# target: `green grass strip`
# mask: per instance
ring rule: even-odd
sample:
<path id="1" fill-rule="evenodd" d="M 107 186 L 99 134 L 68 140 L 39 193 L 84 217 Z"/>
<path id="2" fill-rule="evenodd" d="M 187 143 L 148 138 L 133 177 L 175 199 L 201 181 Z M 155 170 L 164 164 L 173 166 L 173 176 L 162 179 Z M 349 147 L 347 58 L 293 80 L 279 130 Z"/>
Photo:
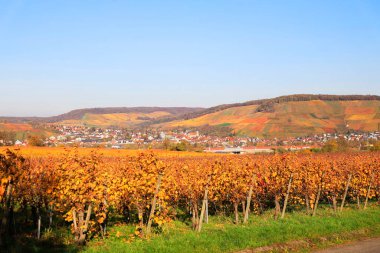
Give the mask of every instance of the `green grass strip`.
<path id="1" fill-rule="evenodd" d="M 329 210 L 320 210 L 318 216 L 312 217 L 306 215 L 300 212 L 296 212 L 289 214 L 282 220 L 274 221 L 269 212 L 261 216 L 251 216 L 249 225 L 235 225 L 231 223 L 229 219 L 217 217 L 210 217 L 210 224 L 205 224 L 202 232 L 198 233 L 193 231 L 187 226 L 179 222 L 172 223 L 170 227 L 162 233 L 148 240 L 137 240 L 130 243 L 125 242 L 128 235 L 134 228 L 124 226 L 111 228 L 109 238 L 102 240 L 96 240 L 89 243 L 87 247 L 82 251 L 90 253 L 101 252 L 132 252 L 136 253 L 141 252 L 178 252 L 182 253 L 191 252 L 233 252 L 245 249 L 249 249 L 300 240 L 307 240 L 318 243 L 319 238 L 324 237 L 328 237 L 326 245 L 335 244 L 331 238 L 339 238 L 335 236 L 341 234 L 346 236 L 356 231 L 365 231 L 364 236 L 371 236 L 380 235 L 380 207 L 372 207 L 366 210 L 347 210 L 340 214 L 334 214 Z M 115 235 L 117 231 L 121 232 L 123 236 L 117 237 Z M 336 243 L 340 243 L 343 241 L 336 239 Z"/>

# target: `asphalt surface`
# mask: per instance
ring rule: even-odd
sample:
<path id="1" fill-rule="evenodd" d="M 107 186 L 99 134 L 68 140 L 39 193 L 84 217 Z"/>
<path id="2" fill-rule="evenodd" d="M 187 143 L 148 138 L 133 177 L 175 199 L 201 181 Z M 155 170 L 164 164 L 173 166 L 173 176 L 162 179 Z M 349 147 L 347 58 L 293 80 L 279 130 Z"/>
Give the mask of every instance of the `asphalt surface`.
<path id="1" fill-rule="evenodd" d="M 360 241 L 339 246 L 318 251 L 315 251 L 315 253 L 380 253 L 380 238 L 374 238 L 376 239 L 371 239 Z"/>

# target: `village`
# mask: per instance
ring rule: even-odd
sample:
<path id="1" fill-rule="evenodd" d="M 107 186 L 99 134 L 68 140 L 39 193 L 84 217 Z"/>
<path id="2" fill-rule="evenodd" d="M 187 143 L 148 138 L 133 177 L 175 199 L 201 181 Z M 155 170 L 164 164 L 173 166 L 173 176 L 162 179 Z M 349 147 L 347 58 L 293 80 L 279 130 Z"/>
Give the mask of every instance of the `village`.
<path id="1" fill-rule="evenodd" d="M 290 151 L 294 151 L 321 147 L 330 140 L 342 139 L 351 144 L 361 148 L 374 142 L 380 140 L 380 132 L 352 132 L 344 134 L 328 133 L 310 136 L 290 138 L 285 139 L 236 136 L 234 135 L 222 137 L 203 134 L 199 131 L 187 130 L 165 130 L 155 129 L 133 130 L 114 128 L 104 128 L 81 126 L 54 125 L 53 127 L 56 134 L 48 137 L 44 140 L 43 145 L 51 147 L 68 146 L 91 147 L 100 147 L 116 149 L 142 149 L 146 148 L 167 149 L 176 145 L 186 143 L 186 150 L 198 151 L 218 153 L 269 153 L 279 149 Z M 21 146 L 29 145 L 27 140 L 16 140 L 12 145 Z M 174 150 L 183 151 L 183 150 L 174 148 Z M 0 140 L 1 146 L 2 140 Z"/>

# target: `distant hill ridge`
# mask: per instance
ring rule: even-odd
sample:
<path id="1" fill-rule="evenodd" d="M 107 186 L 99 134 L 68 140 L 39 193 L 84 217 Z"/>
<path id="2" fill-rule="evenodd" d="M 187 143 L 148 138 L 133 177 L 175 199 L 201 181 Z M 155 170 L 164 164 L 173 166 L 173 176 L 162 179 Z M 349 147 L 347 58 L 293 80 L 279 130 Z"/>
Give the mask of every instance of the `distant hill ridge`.
<path id="1" fill-rule="evenodd" d="M 159 111 L 167 112 L 173 115 L 178 115 L 198 111 L 202 110 L 205 108 L 189 107 L 106 107 L 102 108 L 91 108 L 77 109 L 60 115 L 49 117 L 0 117 L 0 119 L 5 120 L 12 122 L 26 122 L 31 121 L 48 122 L 52 123 L 67 120 L 79 120 L 83 118 L 87 114 L 106 114 L 129 113 L 151 113 Z"/>
<path id="2" fill-rule="evenodd" d="M 108 107 L 104 108 L 93 108 L 79 109 L 71 111 L 67 113 L 52 117 L 48 119 L 55 122 L 58 121 L 76 119 L 81 119 L 86 113 L 93 114 L 105 114 L 128 113 L 151 113 L 159 111 L 167 112 L 174 115 L 178 115 L 202 110 L 205 108 L 180 107 Z"/>
<path id="3" fill-rule="evenodd" d="M 253 100 L 241 103 L 224 104 L 208 108 L 168 107 L 122 107 L 90 108 L 74 110 L 67 113 L 51 117 L 0 117 L 0 120 L 17 123 L 30 122 L 47 122 L 72 125 L 81 124 L 89 126 L 117 126 L 130 128 L 157 127 L 166 129 L 179 127 L 188 128 L 195 128 L 210 127 L 219 129 L 223 127 L 223 131 L 230 131 L 242 135 L 271 137 L 280 136 L 300 136 L 318 133 L 347 131 L 350 129 L 362 131 L 369 131 L 380 130 L 380 96 L 374 95 L 354 95 L 296 94 L 267 99 Z"/>

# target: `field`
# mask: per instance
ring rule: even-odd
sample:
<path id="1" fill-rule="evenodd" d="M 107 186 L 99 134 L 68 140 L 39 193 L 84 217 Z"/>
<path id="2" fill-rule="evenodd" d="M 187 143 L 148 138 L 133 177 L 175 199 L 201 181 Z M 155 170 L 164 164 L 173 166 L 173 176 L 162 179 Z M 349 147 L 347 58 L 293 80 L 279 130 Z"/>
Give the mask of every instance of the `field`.
<path id="1" fill-rule="evenodd" d="M 155 151 L 135 151 L 96 149 L 27 148 L 14 151 L 2 149 L 0 159 L 2 221 L 1 232 L 1 246 L 14 252 L 33 251 L 78 252 L 205 252 L 232 252 L 243 249 L 267 246 L 272 250 L 290 249 L 301 250 L 338 243 L 359 236 L 374 236 L 380 234 L 380 209 L 378 205 L 380 194 L 380 154 L 376 152 L 322 154 L 303 153 L 280 155 L 220 155 Z"/>
<path id="2" fill-rule="evenodd" d="M 29 158 L 37 157 L 41 158 L 52 157 L 56 158 L 65 155 L 68 151 L 73 150 L 72 148 L 60 147 L 38 147 L 29 146 L 25 147 L 17 147 L 17 152 L 21 153 L 24 157 Z M 125 157 L 135 157 L 144 152 L 140 150 L 124 149 L 117 149 L 95 148 L 81 148 L 79 152 L 83 156 L 87 156 L 95 152 L 103 157 L 111 159 L 113 158 L 118 159 Z M 186 152 L 169 151 L 158 149 L 156 150 L 150 150 L 156 155 L 160 158 L 178 158 L 189 157 L 205 157 L 216 156 L 210 153 Z M 8 148 L 6 147 L 0 147 L 0 153 L 4 153 Z"/>
<path id="3" fill-rule="evenodd" d="M 273 112 L 256 112 L 258 105 L 240 106 L 234 107 L 186 120 L 167 122 L 159 126 L 168 128 L 183 127 L 197 127 L 205 125 L 218 126 L 228 126 L 234 130 L 238 134 L 255 136 L 276 137 L 303 136 L 318 133 L 322 133 L 340 131 L 346 131 L 350 129 L 364 131 L 374 131 L 378 130 L 380 107 L 380 101 L 331 101 L 314 100 L 308 101 L 287 102 L 276 104 Z"/>

